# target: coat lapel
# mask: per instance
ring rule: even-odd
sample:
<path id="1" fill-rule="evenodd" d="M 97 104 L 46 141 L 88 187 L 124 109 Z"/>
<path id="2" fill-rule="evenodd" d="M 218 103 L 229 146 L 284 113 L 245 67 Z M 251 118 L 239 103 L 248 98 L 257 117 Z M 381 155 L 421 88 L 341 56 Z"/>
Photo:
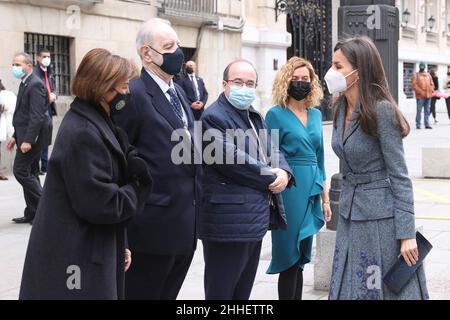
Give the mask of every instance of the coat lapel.
<path id="1" fill-rule="evenodd" d="M 141 76 L 142 81 L 145 85 L 147 93 L 152 97 L 152 103 L 155 108 L 167 121 L 173 129 L 180 129 L 181 125 L 164 93 L 162 91 L 158 85 L 151 77 L 145 69 L 142 69 Z"/>
<path id="2" fill-rule="evenodd" d="M 344 134 L 343 141 L 343 145 L 345 145 L 347 141 L 354 133 L 359 126 L 359 122 L 358 119 L 360 111 L 360 106 L 359 101 L 357 104 L 356 102 L 355 108 L 354 108 L 351 120 L 345 133 Z M 344 114 L 344 119 L 345 117 L 345 112 Z"/>
<path id="3" fill-rule="evenodd" d="M 246 131 L 249 129 L 253 132 L 251 125 L 251 124 L 247 122 L 251 120 L 248 119 L 248 112 L 257 112 L 252 110 L 246 111 L 240 111 L 235 108 L 231 105 L 229 103 L 226 98 L 224 94 L 219 98 L 222 99 L 222 104 L 225 109 L 226 107 L 226 111 L 229 115 L 231 120 L 236 124 L 237 128 Z M 249 139 L 250 143 L 254 145 L 255 150 L 259 150 L 258 147 L 258 136 L 256 136 L 255 139 Z M 258 129 L 255 125 L 255 129 L 258 130 Z"/>
<path id="4" fill-rule="evenodd" d="M 34 75 L 31 73 L 29 77 L 28 77 L 24 83 L 21 82 L 21 84 L 19 88 L 18 97 L 17 95 L 16 109 L 21 105 L 21 101 L 24 93 L 29 83 Z"/>
<path id="5" fill-rule="evenodd" d="M 95 110 L 93 106 L 88 105 L 79 99 L 77 97 L 73 102 L 70 109 L 74 112 L 90 121 L 99 130 L 103 137 L 105 142 L 112 147 L 112 148 L 120 157 L 122 162 L 126 162 L 125 156 L 123 151 L 116 137 L 106 122 L 99 113 L 99 112 Z"/>

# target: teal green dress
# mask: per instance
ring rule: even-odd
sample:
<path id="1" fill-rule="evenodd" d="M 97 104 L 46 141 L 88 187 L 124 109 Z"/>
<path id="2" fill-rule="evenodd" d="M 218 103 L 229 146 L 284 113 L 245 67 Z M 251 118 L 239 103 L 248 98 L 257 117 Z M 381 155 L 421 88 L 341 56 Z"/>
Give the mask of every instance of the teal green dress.
<path id="1" fill-rule="evenodd" d="M 299 261 L 302 269 L 306 263 L 310 263 L 313 240 L 313 236 L 324 226 L 324 220 L 320 197 L 323 190 L 323 183 L 326 179 L 324 164 L 324 157 L 322 123 L 322 116 L 320 110 L 313 108 L 308 109 L 308 120 L 306 128 L 290 109 L 276 106 L 269 110 L 266 116 L 266 122 L 269 129 L 279 129 L 279 147 L 291 168 L 297 184 L 282 193 L 288 224 L 287 230 L 272 230 L 272 259 L 267 274 L 275 274 L 287 270 Z"/>

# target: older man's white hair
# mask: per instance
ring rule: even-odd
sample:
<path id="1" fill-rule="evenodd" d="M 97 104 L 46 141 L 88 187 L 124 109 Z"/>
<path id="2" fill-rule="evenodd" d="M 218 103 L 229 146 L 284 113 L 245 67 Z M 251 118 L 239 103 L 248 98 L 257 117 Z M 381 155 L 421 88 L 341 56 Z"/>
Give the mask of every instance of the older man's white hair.
<path id="1" fill-rule="evenodd" d="M 153 34 L 158 30 L 161 25 L 166 26 L 171 26 L 170 21 L 158 18 L 153 18 L 142 24 L 137 34 L 136 41 L 136 48 L 139 56 L 141 57 L 141 53 L 140 51 L 142 46 L 147 45 L 153 45 L 154 38 Z"/>

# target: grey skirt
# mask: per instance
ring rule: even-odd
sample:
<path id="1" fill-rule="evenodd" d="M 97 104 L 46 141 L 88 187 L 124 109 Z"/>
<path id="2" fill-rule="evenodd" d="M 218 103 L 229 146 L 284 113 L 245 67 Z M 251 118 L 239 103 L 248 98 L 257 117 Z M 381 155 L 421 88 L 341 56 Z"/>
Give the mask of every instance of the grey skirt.
<path id="1" fill-rule="evenodd" d="M 337 229 L 335 250 L 329 296 L 329 300 L 425 300 L 429 299 L 423 264 L 403 289 L 401 293 L 397 295 L 384 285 L 382 278 L 395 262 L 400 252 L 400 241 L 395 238 L 395 227 L 393 218 L 367 221 L 357 221 L 347 220 L 340 215 Z"/>

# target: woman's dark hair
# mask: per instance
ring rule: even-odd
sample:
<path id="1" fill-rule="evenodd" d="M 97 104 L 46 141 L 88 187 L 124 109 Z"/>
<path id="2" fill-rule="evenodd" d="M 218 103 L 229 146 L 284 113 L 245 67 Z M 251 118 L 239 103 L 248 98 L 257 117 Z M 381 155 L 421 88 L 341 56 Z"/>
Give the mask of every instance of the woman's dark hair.
<path id="1" fill-rule="evenodd" d="M 436 70 L 435 69 L 431 69 L 430 74 L 432 77 L 436 77 Z"/>
<path id="2" fill-rule="evenodd" d="M 410 127 L 407 121 L 390 92 L 383 65 L 381 57 L 377 48 L 370 38 L 363 36 L 358 36 L 338 42 L 334 49 L 334 52 L 340 50 L 350 63 L 355 70 L 358 70 L 359 79 L 358 83 L 359 93 L 359 99 L 361 111 L 357 120 L 366 134 L 373 136 L 377 136 L 377 125 L 376 106 L 379 101 L 388 101 L 395 110 L 396 123 L 401 132 L 402 136 L 405 137 L 410 133 Z M 335 106 L 341 103 L 344 94 L 335 101 Z M 339 110 L 336 110 L 334 120 L 335 126 Z"/>
<path id="3" fill-rule="evenodd" d="M 3 84 L 1 80 L 0 81 L 0 91 L 6 90 L 6 89 Z"/>
<path id="4" fill-rule="evenodd" d="M 44 53 L 50 53 L 50 52 L 47 48 L 43 47 L 39 48 L 39 49 L 37 53 L 37 56 L 41 56 L 43 52 Z"/>

